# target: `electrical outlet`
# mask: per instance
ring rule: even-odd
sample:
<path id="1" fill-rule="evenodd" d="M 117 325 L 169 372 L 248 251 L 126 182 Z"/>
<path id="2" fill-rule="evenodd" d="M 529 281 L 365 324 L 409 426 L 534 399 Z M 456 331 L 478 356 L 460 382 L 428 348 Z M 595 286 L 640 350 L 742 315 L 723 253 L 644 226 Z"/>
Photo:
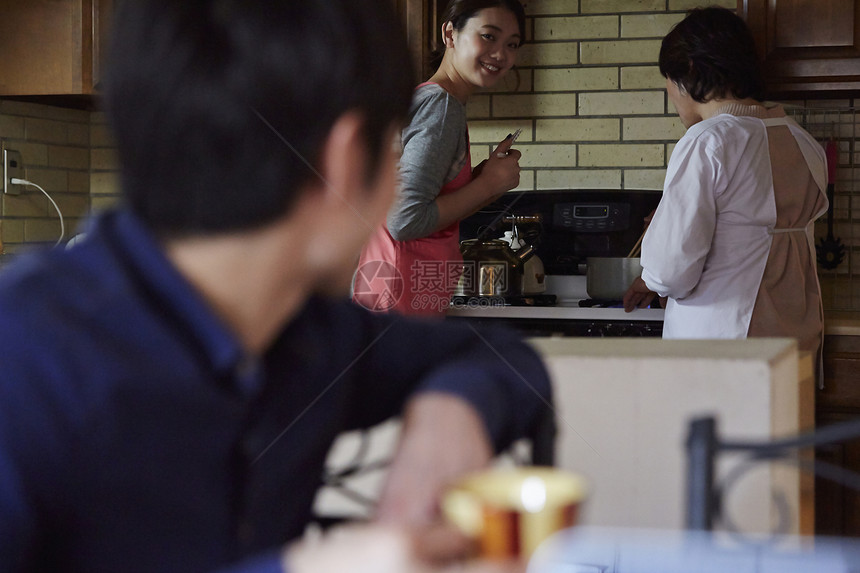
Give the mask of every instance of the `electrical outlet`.
<path id="1" fill-rule="evenodd" d="M 21 154 L 19 151 L 8 149 L 4 143 L 2 147 L 3 183 L 3 191 L 8 194 L 20 194 L 23 186 L 19 184 L 13 184 L 10 182 L 12 178 L 24 179 L 24 171 Z"/>

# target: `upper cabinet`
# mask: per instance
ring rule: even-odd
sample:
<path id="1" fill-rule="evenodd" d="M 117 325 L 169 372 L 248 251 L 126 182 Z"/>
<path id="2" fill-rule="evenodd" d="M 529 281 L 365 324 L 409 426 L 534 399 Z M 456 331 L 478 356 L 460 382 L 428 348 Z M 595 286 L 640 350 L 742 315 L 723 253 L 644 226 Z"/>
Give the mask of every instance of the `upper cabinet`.
<path id="1" fill-rule="evenodd" d="M 4 54 L 0 62 L 0 96 L 90 95 L 96 93 L 102 71 L 101 67 L 106 51 L 113 0 L 0 0 L 0 53 Z"/>
<path id="2" fill-rule="evenodd" d="M 738 0 L 738 12 L 747 22 L 755 36 L 767 83 L 769 99 L 792 99 L 841 96 L 855 96 L 860 94 L 860 0 Z"/>
<path id="3" fill-rule="evenodd" d="M 417 76 L 415 80 L 416 84 L 426 80 L 435 70 L 431 69 L 430 63 L 433 52 L 441 48 L 441 16 L 447 4 L 447 0 L 393 0 L 403 20 Z"/>

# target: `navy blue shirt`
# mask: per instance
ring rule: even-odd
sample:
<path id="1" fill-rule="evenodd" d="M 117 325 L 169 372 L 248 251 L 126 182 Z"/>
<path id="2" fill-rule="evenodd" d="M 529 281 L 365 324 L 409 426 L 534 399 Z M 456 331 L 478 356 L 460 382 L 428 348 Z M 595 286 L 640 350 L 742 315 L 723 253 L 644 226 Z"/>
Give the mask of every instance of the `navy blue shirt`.
<path id="1" fill-rule="evenodd" d="M 370 313 L 347 302 L 311 298 L 263 356 L 247 356 L 234 335 L 165 257 L 156 240 L 131 213 L 121 210 L 100 216 L 86 239 L 71 249 L 24 256 L 0 273 L 0 571 L 82 572 L 207 571 L 239 563 L 249 571 L 278 571 L 278 550 L 306 527 L 329 445 L 344 430 L 371 426 L 397 414 L 408 396 L 422 390 L 457 393 L 478 408 L 498 449 L 525 433 L 551 393 L 546 373 L 535 353 L 512 335 Z"/>

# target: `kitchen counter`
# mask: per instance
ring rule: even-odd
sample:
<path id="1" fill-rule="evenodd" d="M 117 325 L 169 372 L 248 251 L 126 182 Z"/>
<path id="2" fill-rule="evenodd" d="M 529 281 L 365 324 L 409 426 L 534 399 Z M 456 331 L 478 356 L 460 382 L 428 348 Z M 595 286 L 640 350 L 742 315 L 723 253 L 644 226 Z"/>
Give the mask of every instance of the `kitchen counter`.
<path id="1" fill-rule="evenodd" d="M 860 336 L 860 311 L 829 311 L 825 310 L 825 335 Z"/>
<path id="2" fill-rule="evenodd" d="M 597 308 L 593 307 L 585 308 L 563 304 L 555 306 L 496 306 L 476 306 L 452 307 L 447 314 L 451 316 L 466 316 L 478 318 L 517 318 L 571 320 L 604 320 L 663 321 L 664 309 L 638 309 L 626 314 L 623 309 L 615 308 Z"/>

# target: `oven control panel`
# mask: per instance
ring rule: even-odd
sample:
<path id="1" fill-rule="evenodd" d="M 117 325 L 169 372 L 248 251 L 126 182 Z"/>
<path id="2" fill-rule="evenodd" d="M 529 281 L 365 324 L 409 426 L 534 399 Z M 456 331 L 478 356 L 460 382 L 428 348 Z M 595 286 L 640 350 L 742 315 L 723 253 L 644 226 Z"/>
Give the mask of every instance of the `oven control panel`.
<path id="1" fill-rule="evenodd" d="M 630 203 L 613 203 L 609 202 L 593 203 L 572 203 L 555 203 L 553 211 L 553 225 L 557 228 L 562 228 L 577 232 L 585 232 L 602 233 L 614 231 L 623 231 L 629 228 L 630 220 Z"/>

